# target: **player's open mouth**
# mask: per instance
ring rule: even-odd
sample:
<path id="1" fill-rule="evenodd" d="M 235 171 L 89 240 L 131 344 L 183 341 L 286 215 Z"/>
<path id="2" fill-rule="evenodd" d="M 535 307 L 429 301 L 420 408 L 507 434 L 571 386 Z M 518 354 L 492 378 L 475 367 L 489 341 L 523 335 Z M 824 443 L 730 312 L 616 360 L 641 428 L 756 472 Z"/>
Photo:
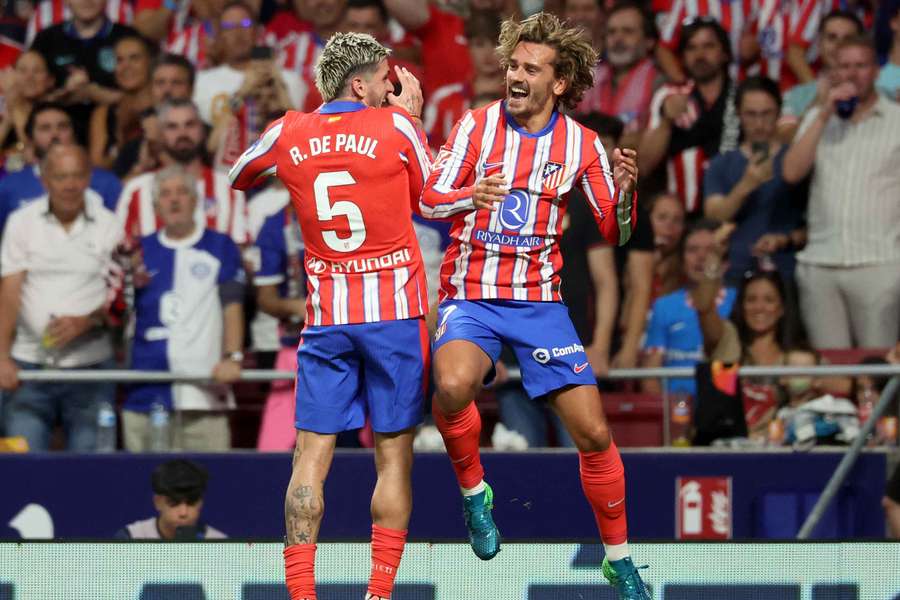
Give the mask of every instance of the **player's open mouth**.
<path id="1" fill-rule="evenodd" d="M 521 99 L 526 98 L 528 94 L 527 90 L 523 87 L 517 86 L 509 86 L 509 97 L 512 99 Z"/>

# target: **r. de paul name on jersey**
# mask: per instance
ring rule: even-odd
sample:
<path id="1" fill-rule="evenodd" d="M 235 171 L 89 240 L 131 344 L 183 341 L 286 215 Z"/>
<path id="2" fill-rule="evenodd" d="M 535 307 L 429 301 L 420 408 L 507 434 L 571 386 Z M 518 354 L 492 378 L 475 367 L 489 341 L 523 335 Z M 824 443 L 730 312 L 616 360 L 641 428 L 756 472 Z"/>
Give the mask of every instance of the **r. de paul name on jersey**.
<path id="1" fill-rule="evenodd" d="M 294 164 L 296 165 L 312 156 L 333 152 L 353 153 L 373 159 L 377 159 L 375 152 L 378 140 L 365 136 L 352 134 L 337 134 L 333 136 L 329 135 L 318 137 L 312 137 L 307 140 L 308 150 L 305 152 L 295 145 L 288 150 Z"/>

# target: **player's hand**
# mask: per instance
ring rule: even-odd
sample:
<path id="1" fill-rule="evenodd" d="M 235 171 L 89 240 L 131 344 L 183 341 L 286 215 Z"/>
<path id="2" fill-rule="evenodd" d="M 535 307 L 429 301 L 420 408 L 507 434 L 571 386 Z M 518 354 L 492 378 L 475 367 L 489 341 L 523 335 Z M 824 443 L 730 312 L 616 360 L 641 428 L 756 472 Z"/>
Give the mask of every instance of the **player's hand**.
<path id="1" fill-rule="evenodd" d="M 404 67 L 395 65 L 394 69 L 401 87 L 401 92 L 399 96 L 390 91 L 387 96 L 387 100 L 390 105 L 400 107 L 406 110 L 411 116 L 421 119 L 422 115 L 422 109 L 424 101 L 420 83 L 416 77 Z"/>
<path id="2" fill-rule="evenodd" d="M 504 174 L 496 174 L 485 178 L 479 179 L 474 186 L 473 198 L 473 202 L 476 209 L 485 209 L 494 210 L 505 197 L 509 191 Z"/>
<path id="3" fill-rule="evenodd" d="M 626 193 L 631 193 L 635 190 L 638 177 L 637 155 L 637 151 L 633 149 L 622 149 L 616 148 L 613 153 L 613 160 L 614 164 L 613 173 L 614 179 L 616 184 L 619 189 Z"/>
<path id="4" fill-rule="evenodd" d="M 0 389 L 8 391 L 11 391 L 17 388 L 19 384 L 18 373 L 18 365 L 9 357 L 0 358 Z"/>
<path id="5" fill-rule="evenodd" d="M 241 364 L 235 361 L 227 358 L 218 362 L 214 367 L 212 373 L 212 379 L 218 383 L 226 384 L 235 382 L 241 377 Z"/>
<path id="6" fill-rule="evenodd" d="M 52 318 L 46 329 L 46 335 L 50 337 L 53 341 L 53 348 L 59 349 L 63 348 L 79 337 L 88 332 L 91 328 L 91 319 L 87 316 L 64 316 Z"/>

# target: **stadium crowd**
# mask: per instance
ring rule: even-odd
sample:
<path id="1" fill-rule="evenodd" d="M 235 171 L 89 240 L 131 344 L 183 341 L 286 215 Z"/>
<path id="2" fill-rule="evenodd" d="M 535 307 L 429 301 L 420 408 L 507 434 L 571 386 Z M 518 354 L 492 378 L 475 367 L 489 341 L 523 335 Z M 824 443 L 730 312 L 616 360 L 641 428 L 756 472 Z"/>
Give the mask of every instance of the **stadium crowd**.
<path id="1" fill-rule="evenodd" d="M 233 386 L 246 366 L 294 370 L 298 331 L 306 320 L 303 244 L 286 190 L 274 182 L 245 194 L 230 187 L 226 173 L 235 160 L 271 121 L 291 109 L 314 111 L 320 104 L 312 67 L 325 41 L 336 31 L 367 32 L 394 50 L 390 60 L 418 76 L 425 94 L 424 125 L 435 155 L 465 111 L 505 97 L 504 71 L 494 52 L 502 19 L 545 9 L 581 26 L 604 58 L 595 67 L 594 84 L 573 112 L 582 123 L 599 133 L 609 155 L 615 147 L 637 148 L 641 175 L 638 225 L 630 243 L 620 248 L 605 246 L 583 196 L 573 191 L 565 218 L 563 296 L 596 376 L 615 368 L 697 365 L 707 360 L 756 365 L 817 364 L 830 354 L 861 348 L 897 361 L 900 314 L 900 0 L 711 0 L 707 2 L 570 0 L 435 0 L 42 0 L 7 2 L 0 27 L 0 275 L 0 435 L 23 436 L 32 450 L 102 448 L 109 405 L 117 409 L 124 449 L 227 450 L 244 393 L 258 388 Z M 774 444 L 804 441 L 790 424 L 793 412 L 811 398 L 835 398 L 824 410 L 842 412 L 841 397 L 863 418 L 884 382 L 864 377 L 744 381 L 740 389 L 749 439 Z M 510 448 L 572 443 L 542 405 L 529 401 L 510 371 L 515 358 L 504 356 L 492 390 L 503 426 L 494 443 Z M 107 368 L 210 373 L 214 385 L 19 382 L 20 371 Z M 294 444 L 292 386 L 270 385 L 257 447 L 288 450 Z M 431 304 L 437 303 L 437 273 L 449 235 L 446 222 L 415 222 L 428 272 Z M 694 380 L 669 380 L 667 391 L 682 399 L 699 393 Z M 896 442 L 896 416 L 879 428 L 878 442 Z M 641 393 L 660 394 L 662 383 L 649 379 L 639 383 Z M 341 437 L 349 445 L 370 443 L 365 431 Z M 60 423 L 64 441 L 52 437 Z"/>

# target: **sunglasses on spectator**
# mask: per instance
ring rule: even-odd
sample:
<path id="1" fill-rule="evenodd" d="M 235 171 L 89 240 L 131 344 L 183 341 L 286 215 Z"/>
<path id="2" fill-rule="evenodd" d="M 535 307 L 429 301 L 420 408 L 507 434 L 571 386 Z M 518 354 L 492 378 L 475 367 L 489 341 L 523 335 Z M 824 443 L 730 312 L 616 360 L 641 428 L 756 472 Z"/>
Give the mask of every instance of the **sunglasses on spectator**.
<path id="1" fill-rule="evenodd" d="M 249 18 L 245 18 L 237 22 L 224 21 L 220 22 L 220 28 L 223 30 L 248 29 L 254 26 L 253 20 Z"/>

